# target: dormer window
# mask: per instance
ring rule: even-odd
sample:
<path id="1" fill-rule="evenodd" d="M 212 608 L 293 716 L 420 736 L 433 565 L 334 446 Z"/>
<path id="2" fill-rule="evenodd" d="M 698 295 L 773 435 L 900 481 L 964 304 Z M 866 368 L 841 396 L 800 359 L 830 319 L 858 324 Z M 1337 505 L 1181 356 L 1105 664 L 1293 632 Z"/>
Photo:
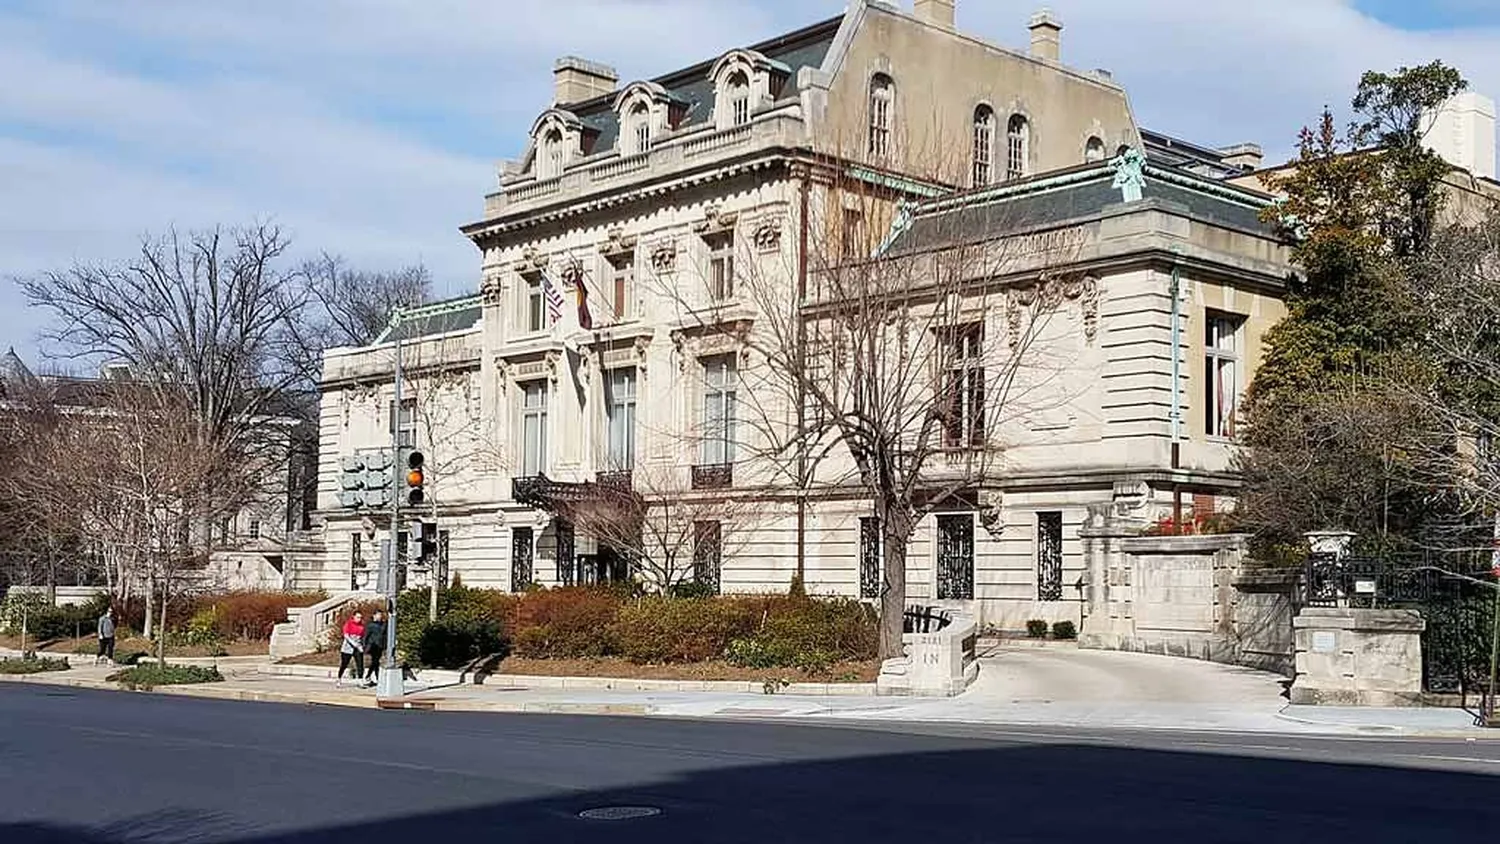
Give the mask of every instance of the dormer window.
<path id="1" fill-rule="evenodd" d="M 731 126 L 740 126 L 748 123 L 750 119 L 750 86 L 748 78 L 743 72 L 736 72 L 730 76 L 726 90 L 726 96 L 729 108 Z"/>
<path id="2" fill-rule="evenodd" d="M 633 146 L 631 152 L 638 154 L 646 152 L 650 149 L 651 135 L 651 123 L 649 107 L 644 103 L 638 103 L 630 110 L 629 125 Z"/>
<path id="3" fill-rule="evenodd" d="M 868 113 L 869 122 L 868 153 L 873 159 L 882 160 L 889 158 L 891 147 L 891 130 L 894 95 L 894 81 L 884 74 L 876 74 L 872 79 L 870 87 Z"/>
<path id="4" fill-rule="evenodd" d="M 576 116 L 564 110 L 553 108 L 542 114 L 533 126 L 530 134 L 533 140 L 532 171 L 537 179 L 550 179 L 562 176 L 565 170 L 579 154 L 587 155 L 598 135 L 598 130 L 584 126 Z"/>
<path id="5" fill-rule="evenodd" d="M 1085 161 L 1091 163 L 1103 161 L 1106 155 L 1105 146 L 1103 140 L 1096 136 L 1091 136 L 1088 140 L 1085 147 Z"/>
<path id="6" fill-rule="evenodd" d="M 552 129 L 544 136 L 541 146 L 538 173 L 539 178 L 553 178 L 561 175 L 565 166 L 565 154 L 564 139 L 560 130 Z"/>

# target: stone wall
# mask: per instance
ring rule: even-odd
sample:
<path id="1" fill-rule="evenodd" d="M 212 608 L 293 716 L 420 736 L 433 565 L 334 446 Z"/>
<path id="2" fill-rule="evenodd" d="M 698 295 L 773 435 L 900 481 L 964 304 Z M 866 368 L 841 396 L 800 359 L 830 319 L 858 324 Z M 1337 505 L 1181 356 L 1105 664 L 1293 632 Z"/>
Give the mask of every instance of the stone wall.
<path id="1" fill-rule="evenodd" d="M 1252 572 L 1244 570 L 1247 537 L 1240 535 L 1182 536 L 1141 536 L 1138 524 L 1112 519 L 1109 513 L 1096 510 L 1083 530 L 1087 576 L 1085 616 L 1079 638 L 1084 647 L 1154 653 L 1250 666 L 1291 676 L 1293 672 L 1292 621 L 1295 577 L 1281 572 Z"/>

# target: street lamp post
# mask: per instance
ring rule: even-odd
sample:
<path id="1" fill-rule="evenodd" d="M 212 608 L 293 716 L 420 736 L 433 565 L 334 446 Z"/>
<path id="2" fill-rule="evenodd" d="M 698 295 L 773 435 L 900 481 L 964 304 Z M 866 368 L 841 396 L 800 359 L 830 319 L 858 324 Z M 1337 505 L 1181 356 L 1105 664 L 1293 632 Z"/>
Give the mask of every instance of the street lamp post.
<path id="1" fill-rule="evenodd" d="M 392 479 L 391 485 L 392 499 L 389 538 L 389 553 L 383 557 L 387 612 L 386 640 L 382 665 L 378 676 L 377 699 L 392 699 L 404 697 L 404 679 L 396 661 L 397 631 L 397 571 L 399 552 L 399 537 L 401 494 L 405 473 L 404 462 L 401 458 L 400 423 L 402 408 L 402 346 L 399 331 L 395 331 L 394 408 L 391 429 L 392 457 L 391 465 Z M 401 315 L 399 308 L 393 316 L 393 326 L 399 326 Z"/>

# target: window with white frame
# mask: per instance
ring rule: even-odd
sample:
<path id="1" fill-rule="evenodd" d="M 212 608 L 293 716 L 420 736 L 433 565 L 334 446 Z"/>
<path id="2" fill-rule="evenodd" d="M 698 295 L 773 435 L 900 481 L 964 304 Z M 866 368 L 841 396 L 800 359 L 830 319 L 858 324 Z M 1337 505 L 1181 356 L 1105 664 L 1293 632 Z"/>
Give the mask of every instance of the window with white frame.
<path id="1" fill-rule="evenodd" d="M 611 470 L 632 470 L 636 448 L 636 431 L 638 374 L 634 366 L 610 370 L 605 386 L 608 435 L 608 462 Z"/>
<path id="2" fill-rule="evenodd" d="M 547 382 L 543 380 L 525 382 L 519 385 L 521 394 L 521 448 L 520 477 L 532 477 L 544 474 L 546 467 L 547 445 Z"/>
<path id="3" fill-rule="evenodd" d="M 562 175 L 565 165 L 565 148 L 564 135 L 559 129 L 553 128 L 544 134 L 540 146 L 538 160 L 537 174 L 538 178 L 552 178 Z"/>
<path id="4" fill-rule="evenodd" d="M 890 156 L 891 142 L 892 116 L 895 88 L 893 79 L 884 74 L 876 74 L 872 79 L 870 87 L 868 111 L 868 153 L 873 158 L 882 160 Z"/>
<path id="5" fill-rule="evenodd" d="M 546 311 L 543 283 L 539 275 L 524 276 L 521 292 L 523 298 L 521 310 L 522 323 L 520 327 L 523 331 L 532 333 L 544 331 L 546 327 L 545 319 Z"/>
<path id="6" fill-rule="evenodd" d="M 726 91 L 730 112 L 730 126 L 740 126 L 746 124 L 750 121 L 750 114 L 751 108 L 749 79 L 743 71 L 737 71 L 728 78 Z"/>
<path id="7" fill-rule="evenodd" d="M 943 351 L 944 372 L 942 403 L 944 424 L 943 443 L 945 448 L 962 448 L 983 446 L 985 434 L 985 373 L 982 358 L 982 327 L 978 323 L 947 330 L 941 339 L 948 345 Z"/>
<path id="8" fill-rule="evenodd" d="M 1029 149 L 1029 123 L 1023 115 L 1015 114 L 1010 117 L 1007 129 L 1007 145 L 1006 178 L 1010 180 L 1023 178 L 1027 174 Z"/>
<path id="9" fill-rule="evenodd" d="M 1206 319 L 1205 347 L 1205 433 L 1211 437 L 1232 438 L 1235 434 L 1235 420 L 1239 392 L 1240 330 L 1243 319 L 1233 315 L 1209 312 Z"/>
<path id="10" fill-rule="evenodd" d="M 650 149 L 651 135 L 650 111 L 645 103 L 637 103 L 631 108 L 629 123 L 633 145 L 631 151 L 637 154 L 646 152 Z"/>
<path id="11" fill-rule="evenodd" d="M 709 250 L 709 273 L 708 282 L 710 298 L 714 301 L 726 301 L 734 296 L 735 271 L 734 253 L 735 243 L 733 231 L 726 231 L 704 237 Z"/>
<path id="12" fill-rule="evenodd" d="M 973 161 L 972 176 L 973 186 L 982 187 L 991 183 L 993 171 L 994 139 L 994 111 L 987 105 L 980 105 L 975 111 L 973 127 L 973 146 L 972 155 Z"/>
<path id="13" fill-rule="evenodd" d="M 635 256 L 633 251 L 609 257 L 612 284 L 611 289 L 612 307 L 615 320 L 621 320 L 637 316 L 635 304 L 636 291 L 635 286 Z"/>
<path id="14" fill-rule="evenodd" d="M 702 464 L 711 466 L 732 464 L 735 458 L 737 399 L 737 366 L 733 355 L 721 355 L 703 360 L 704 386 L 702 417 Z"/>

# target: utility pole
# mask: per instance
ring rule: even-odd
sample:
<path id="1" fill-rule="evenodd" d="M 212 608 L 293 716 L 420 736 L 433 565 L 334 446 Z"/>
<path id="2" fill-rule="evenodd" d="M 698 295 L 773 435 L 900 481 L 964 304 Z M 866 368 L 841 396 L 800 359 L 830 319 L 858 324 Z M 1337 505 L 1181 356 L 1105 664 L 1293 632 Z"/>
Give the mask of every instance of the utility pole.
<path id="1" fill-rule="evenodd" d="M 405 462 L 402 458 L 400 438 L 402 405 L 402 346 L 399 330 L 401 312 L 398 307 L 393 316 L 395 344 L 394 387 L 394 408 L 391 429 L 392 460 L 391 469 L 391 521 L 389 535 L 389 554 L 383 558 L 387 605 L 387 620 L 385 649 L 377 686 L 377 698 L 391 699 L 404 697 L 404 679 L 396 661 L 397 628 L 397 569 L 399 561 L 399 541 L 401 498 L 404 488 Z"/>

